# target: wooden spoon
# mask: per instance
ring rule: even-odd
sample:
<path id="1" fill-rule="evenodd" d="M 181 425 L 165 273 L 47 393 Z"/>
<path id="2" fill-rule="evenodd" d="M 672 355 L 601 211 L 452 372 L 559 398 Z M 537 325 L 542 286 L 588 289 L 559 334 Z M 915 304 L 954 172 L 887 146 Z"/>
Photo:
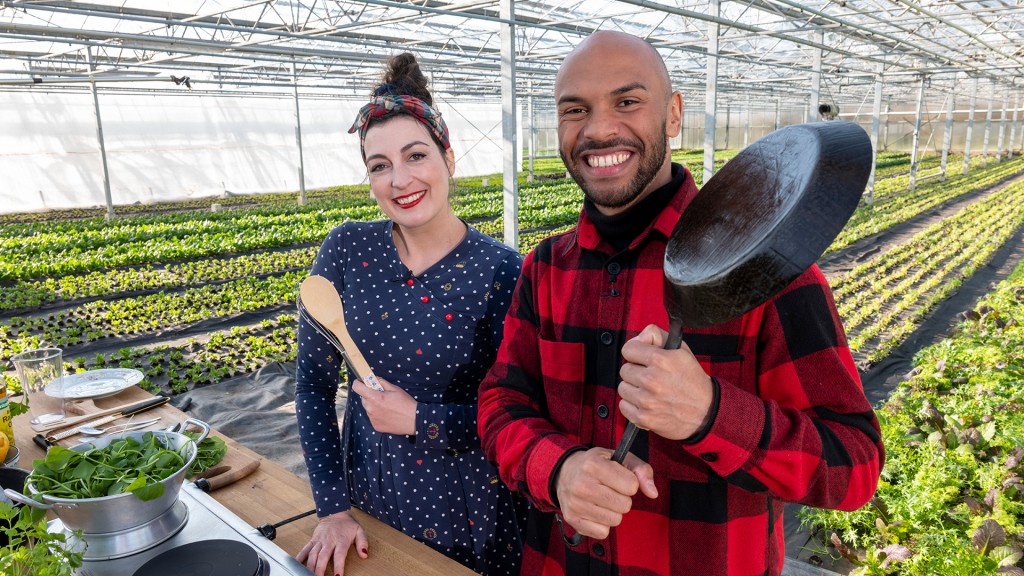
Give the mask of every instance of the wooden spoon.
<path id="1" fill-rule="evenodd" d="M 300 295 L 303 305 L 314 319 L 334 334 L 343 347 L 339 351 L 348 361 L 358 379 L 375 390 L 383 392 L 384 390 L 356 345 L 345 326 L 344 313 L 341 299 L 334 285 L 323 276 L 311 275 L 303 281 L 300 287 Z"/>

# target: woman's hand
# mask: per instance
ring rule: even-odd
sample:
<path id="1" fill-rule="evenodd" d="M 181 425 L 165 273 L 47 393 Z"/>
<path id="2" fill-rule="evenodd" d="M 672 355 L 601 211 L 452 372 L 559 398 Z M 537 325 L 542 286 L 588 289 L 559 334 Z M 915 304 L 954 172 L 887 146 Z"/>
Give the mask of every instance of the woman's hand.
<path id="1" fill-rule="evenodd" d="M 390 383 L 382 378 L 378 379 L 385 391 L 379 392 L 369 387 L 360 380 L 356 380 L 351 389 L 361 397 L 364 408 L 375 430 L 381 433 L 412 435 L 416 434 L 416 417 L 417 401 L 401 388 Z"/>
<path id="2" fill-rule="evenodd" d="M 329 562 L 333 561 L 335 575 L 343 576 L 348 549 L 354 544 L 360 558 L 368 558 L 368 541 L 364 530 L 349 513 L 345 511 L 321 518 L 310 541 L 300 551 L 296 558 L 298 562 L 302 563 L 317 576 L 323 576 Z"/>

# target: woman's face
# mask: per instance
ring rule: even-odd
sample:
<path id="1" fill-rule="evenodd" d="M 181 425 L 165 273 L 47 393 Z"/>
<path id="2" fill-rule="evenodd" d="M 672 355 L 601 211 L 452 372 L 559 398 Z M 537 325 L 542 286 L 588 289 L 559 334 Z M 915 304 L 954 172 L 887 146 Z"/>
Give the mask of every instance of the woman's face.
<path id="1" fill-rule="evenodd" d="M 450 148 L 443 153 L 431 137 L 427 127 L 411 116 L 401 115 L 374 126 L 367 131 L 363 144 L 371 192 L 386 216 L 401 226 L 416 227 L 429 223 L 449 210 L 448 198 L 450 178 L 454 171 L 454 154 Z"/>

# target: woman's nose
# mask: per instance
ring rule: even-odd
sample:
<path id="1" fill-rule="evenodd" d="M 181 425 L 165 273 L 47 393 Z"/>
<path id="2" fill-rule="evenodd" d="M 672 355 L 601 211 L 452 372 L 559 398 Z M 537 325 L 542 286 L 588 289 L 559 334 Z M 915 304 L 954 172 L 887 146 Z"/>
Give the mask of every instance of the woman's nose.
<path id="1" fill-rule="evenodd" d="M 392 186 L 397 189 L 401 189 L 407 186 L 412 180 L 410 172 L 404 164 L 400 163 L 395 163 L 392 168 L 391 174 Z"/>

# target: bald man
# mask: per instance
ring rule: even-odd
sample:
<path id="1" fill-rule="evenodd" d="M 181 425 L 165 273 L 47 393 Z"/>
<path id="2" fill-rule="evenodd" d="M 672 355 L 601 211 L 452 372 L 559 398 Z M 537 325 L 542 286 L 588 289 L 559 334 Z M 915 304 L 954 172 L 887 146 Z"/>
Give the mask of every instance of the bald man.
<path id="1" fill-rule="evenodd" d="M 859 508 L 873 495 L 884 458 L 877 419 L 863 392 L 828 285 L 815 265 L 774 299 L 734 321 L 709 328 L 685 331 L 681 350 L 663 350 L 668 320 L 662 301 L 663 261 L 668 236 L 697 189 L 689 171 L 670 160 L 669 139 L 680 131 L 683 101 L 672 89 L 664 62 L 651 44 L 625 33 L 599 31 L 582 41 L 563 62 L 554 84 L 561 158 L 586 195 L 577 227 L 545 240 L 528 256 L 507 318 L 498 360 L 480 387 L 478 426 L 487 456 L 498 463 L 502 480 L 532 503 L 526 530 L 522 574 L 696 575 L 703 576 L 780 574 L 784 560 L 783 503 L 788 502 L 848 510 Z M 622 465 L 610 459 L 629 419 L 643 430 Z"/>

